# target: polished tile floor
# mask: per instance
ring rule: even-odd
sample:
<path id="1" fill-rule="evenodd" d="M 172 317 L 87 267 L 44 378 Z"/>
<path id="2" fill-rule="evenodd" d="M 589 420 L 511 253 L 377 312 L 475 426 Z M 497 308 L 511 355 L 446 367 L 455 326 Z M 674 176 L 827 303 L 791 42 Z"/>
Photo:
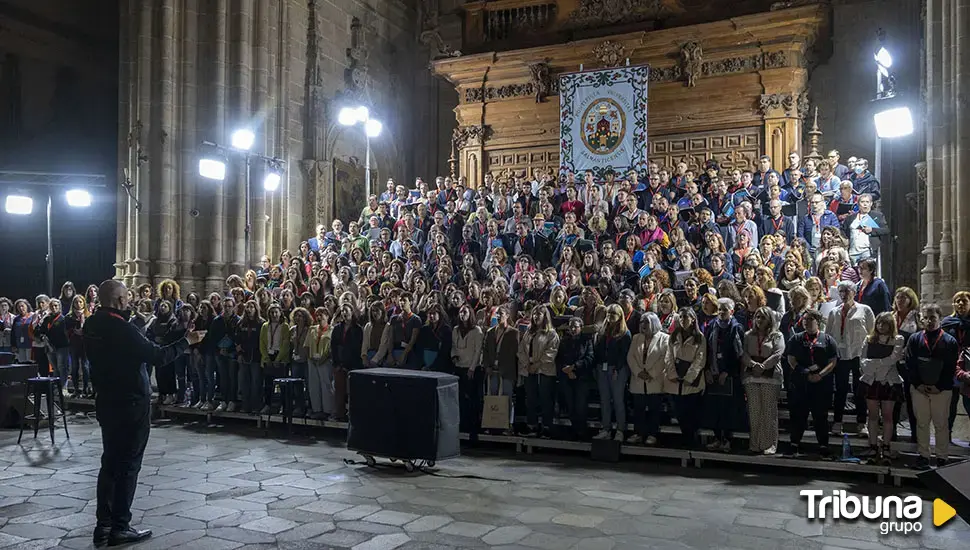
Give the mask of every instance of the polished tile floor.
<path id="1" fill-rule="evenodd" d="M 881 537 L 876 524 L 808 522 L 800 489 L 843 489 L 863 494 L 894 494 L 895 490 L 843 475 L 810 482 L 804 475 L 785 476 L 728 470 L 683 468 L 671 463 L 631 462 L 604 464 L 560 454 L 517 456 L 506 450 L 483 450 L 438 465 L 437 476 L 390 467 L 374 469 L 343 462 L 356 456 L 342 448 L 339 433 L 328 439 L 275 439 L 253 429 L 167 422 L 154 426 L 134 506 L 134 524 L 153 529 L 155 537 L 134 547 L 140 550 L 182 548 L 194 550 L 248 548 L 316 549 L 341 548 L 364 550 L 435 548 L 628 549 L 852 549 L 899 548 L 967 549 L 970 545 L 970 528 L 958 518 L 942 529 L 933 528 L 927 499 L 921 535 Z M 54 447 L 43 430 L 36 441 L 26 433 L 23 446 L 16 445 L 17 431 L 0 430 L 0 549 L 90 548 L 101 441 L 97 424 L 89 418 L 72 417 L 70 442 L 60 430 Z"/>

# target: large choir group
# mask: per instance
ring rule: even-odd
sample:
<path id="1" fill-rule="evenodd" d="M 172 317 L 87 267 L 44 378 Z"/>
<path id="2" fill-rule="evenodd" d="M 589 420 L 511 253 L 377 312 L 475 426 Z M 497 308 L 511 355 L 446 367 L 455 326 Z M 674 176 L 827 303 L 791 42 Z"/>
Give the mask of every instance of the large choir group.
<path id="1" fill-rule="evenodd" d="M 178 340 L 188 329 L 207 329 L 207 337 L 178 361 L 153 369 L 160 402 L 220 411 L 266 413 L 279 406 L 273 380 L 287 376 L 306 380 L 306 396 L 297 399 L 296 414 L 341 420 L 347 417 L 347 371 L 378 366 L 451 372 L 460 377 L 461 425 L 474 439 L 481 429 L 483 396 L 517 396 L 526 409 L 525 421 L 508 425 L 526 435 L 605 439 L 656 446 L 662 424 L 675 419 L 686 446 L 697 447 L 699 428 L 713 429 L 712 450 L 731 451 L 735 432 L 748 432 L 748 451 L 771 455 L 779 451 L 779 401 L 784 398 L 790 413 L 790 455 L 804 455 L 803 433 L 812 426 L 820 455 L 829 456 L 829 434 L 868 434 L 872 460 L 890 460 L 899 422 L 908 417 L 922 468 L 931 465 L 930 432 L 935 429 L 935 462 L 945 464 L 958 403 L 970 411 L 970 292 L 957 292 L 945 317 L 938 305 L 922 305 L 912 288 L 890 289 L 880 276 L 880 242 L 890 231 L 877 207 L 881 190 L 864 159 L 849 158 L 844 165 L 833 150 L 823 159 L 802 160 L 793 152 L 785 169 L 777 172 L 766 155 L 755 170 L 723 170 L 712 160 L 696 175 L 684 161 L 669 169 L 651 162 L 648 174 L 537 174 L 499 181 L 489 174 L 480 188 L 467 187 L 463 178 L 437 178 L 431 186 L 419 178 L 412 189 L 388 179 L 386 191 L 370 197 L 358 218 L 319 226 L 315 236 L 248 271 L 230 276 L 223 291 L 184 294 L 173 279 L 132 289 L 130 319 L 159 345 Z M 84 357 L 83 324 L 98 303 L 96 286 L 81 293 L 66 282 L 58 299 L 39 296 L 33 302 L 0 298 L 1 352 L 11 348 L 19 360 L 49 365 L 72 393 L 92 393 Z M 599 422 L 587 422 L 589 400 L 599 401 Z M 842 421 L 852 406 L 855 423 Z"/>

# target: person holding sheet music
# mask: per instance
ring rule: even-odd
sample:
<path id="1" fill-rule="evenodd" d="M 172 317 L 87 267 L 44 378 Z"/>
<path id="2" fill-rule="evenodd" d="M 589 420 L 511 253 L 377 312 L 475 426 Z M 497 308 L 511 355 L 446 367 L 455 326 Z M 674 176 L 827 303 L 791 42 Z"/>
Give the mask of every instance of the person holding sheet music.
<path id="1" fill-rule="evenodd" d="M 849 245 L 848 252 L 853 263 L 857 263 L 866 258 L 877 258 L 882 238 L 889 235 L 889 227 L 882 213 L 873 210 L 873 197 L 867 193 L 858 197 L 858 212 L 848 215 L 843 222 L 842 227 L 844 234 L 848 236 Z"/>
<path id="2" fill-rule="evenodd" d="M 910 389 L 917 428 L 919 458 L 913 466 L 918 469 L 929 469 L 931 456 L 930 443 L 930 426 L 932 422 L 935 433 L 936 466 L 946 466 L 949 456 L 950 434 L 948 416 L 957 361 L 960 350 L 958 340 L 941 329 L 942 313 L 940 307 L 934 304 L 923 304 L 920 311 L 923 329 L 909 337 L 906 348 L 906 369 L 910 383 Z"/>

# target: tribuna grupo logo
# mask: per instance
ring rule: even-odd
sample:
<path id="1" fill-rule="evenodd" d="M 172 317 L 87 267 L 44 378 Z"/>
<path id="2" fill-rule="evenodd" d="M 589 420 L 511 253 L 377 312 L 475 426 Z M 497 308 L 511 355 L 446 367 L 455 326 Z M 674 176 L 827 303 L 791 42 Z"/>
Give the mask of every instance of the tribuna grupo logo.
<path id="1" fill-rule="evenodd" d="M 801 490 L 800 496 L 807 498 L 807 511 L 809 520 L 846 520 L 851 521 L 861 519 L 879 523 L 879 530 L 882 535 L 893 533 L 908 534 L 921 532 L 923 528 L 920 520 L 923 512 L 923 499 L 916 496 L 901 497 L 897 496 L 858 496 L 849 494 L 843 490 L 832 491 L 828 494 L 822 490 Z"/>

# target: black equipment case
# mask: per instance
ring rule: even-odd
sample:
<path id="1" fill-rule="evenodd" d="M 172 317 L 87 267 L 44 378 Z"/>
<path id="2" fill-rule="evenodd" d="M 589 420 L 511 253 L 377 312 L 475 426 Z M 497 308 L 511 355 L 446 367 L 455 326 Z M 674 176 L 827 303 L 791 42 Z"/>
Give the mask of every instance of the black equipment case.
<path id="1" fill-rule="evenodd" d="M 350 371 L 349 376 L 350 415 L 348 431 L 348 449 L 366 455 L 407 460 L 436 461 L 459 456 L 459 402 L 458 378 L 451 374 L 388 368 L 373 368 Z"/>

